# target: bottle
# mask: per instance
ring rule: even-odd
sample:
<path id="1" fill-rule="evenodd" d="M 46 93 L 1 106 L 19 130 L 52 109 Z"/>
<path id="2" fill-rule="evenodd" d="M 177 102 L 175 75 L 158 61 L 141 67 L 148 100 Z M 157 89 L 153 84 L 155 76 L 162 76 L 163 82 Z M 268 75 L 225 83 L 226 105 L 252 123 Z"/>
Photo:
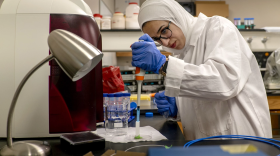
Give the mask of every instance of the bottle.
<path id="1" fill-rule="evenodd" d="M 250 25 L 251 29 L 254 29 L 254 25 L 255 27 L 254 22 L 254 18 L 250 18 Z"/>
<path id="2" fill-rule="evenodd" d="M 245 29 L 250 29 L 249 18 L 244 18 Z"/>
<path id="3" fill-rule="evenodd" d="M 234 23 L 236 27 L 237 27 L 241 25 L 241 18 L 234 18 Z"/>
<path id="4" fill-rule="evenodd" d="M 94 18 L 100 30 L 101 18 L 102 20 L 102 15 L 98 14 L 94 14 Z"/>
<path id="5" fill-rule="evenodd" d="M 102 16 L 101 23 L 101 29 L 103 30 L 107 30 L 111 29 L 111 17 L 109 16 L 104 16 L 103 18 Z"/>
<path id="6" fill-rule="evenodd" d="M 125 21 L 124 14 L 120 12 L 115 12 L 112 19 L 111 26 L 112 29 L 125 29 Z"/>
<path id="7" fill-rule="evenodd" d="M 126 8 L 126 13 L 125 11 L 126 17 L 127 18 L 131 18 L 133 15 L 133 13 L 139 13 L 140 7 L 139 8 L 138 3 L 134 2 L 130 2 L 128 6 Z"/>
<path id="8" fill-rule="evenodd" d="M 138 13 L 133 13 L 132 17 L 130 18 L 126 18 L 125 21 L 125 25 L 126 29 L 140 29 L 138 21 Z"/>

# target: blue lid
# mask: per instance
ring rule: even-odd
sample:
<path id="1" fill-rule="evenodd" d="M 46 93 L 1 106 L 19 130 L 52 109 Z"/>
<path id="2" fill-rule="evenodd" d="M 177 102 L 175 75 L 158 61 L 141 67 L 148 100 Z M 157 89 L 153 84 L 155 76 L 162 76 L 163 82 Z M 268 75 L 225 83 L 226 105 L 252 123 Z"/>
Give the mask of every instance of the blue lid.
<path id="1" fill-rule="evenodd" d="M 123 96 L 131 96 L 131 94 L 129 93 L 123 93 Z"/>
<path id="2" fill-rule="evenodd" d="M 136 108 L 137 106 L 138 105 L 134 102 L 131 102 L 130 104 L 130 108 Z"/>
<path id="3" fill-rule="evenodd" d="M 234 18 L 234 20 L 241 20 L 241 18 Z"/>
<path id="4" fill-rule="evenodd" d="M 254 18 L 251 18 L 251 20 L 254 20 Z"/>
<path id="5" fill-rule="evenodd" d="M 103 93 L 103 97 L 107 97 L 108 95 L 108 93 Z"/>
<path id="6" fill-rule="evenodd" d="M 153 117 L 153 113 L 151 112 L 146 112 L 145 115 L 147 117 Z"/>
<path id="7" fill-rule="evenodd" d="M 114 97 L 122 97 L 122 93 L 116 93 L 115 92 Z"/>
<path id="8" fill-rule="evenodd" d="M 114 97 L 114 94 L 109 94 L 106 96 L 110 97 Z"/>

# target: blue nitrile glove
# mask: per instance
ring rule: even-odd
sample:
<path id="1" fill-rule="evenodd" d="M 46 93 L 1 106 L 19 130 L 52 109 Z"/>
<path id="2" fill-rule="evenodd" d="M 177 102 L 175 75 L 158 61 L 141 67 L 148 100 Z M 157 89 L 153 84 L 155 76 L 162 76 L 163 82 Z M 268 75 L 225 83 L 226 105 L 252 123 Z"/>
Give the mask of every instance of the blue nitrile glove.
<path id="1" fill-rule="evenodd" d="M 166 57 L 160 53 L 160 52 L 157 48 L 153 40 L 148 34 L 145 34 L 138 39 L 140 40 L 145 40 L 143 41 L 136 42 L 131 45 L 132 53 L 132 66 L 139 67 L 144 70 L 149 71 L 151 71 L 158 74 L 161 67 L 165 62 L 166 61 Z"/>
<path id="2" fill-rule="evenodd" d="M 169 111 L 169 116 L 173 117 L 177 115 L 177 110 L 176 101 L 175 97 L 171 97 L 165 96 L 164 92 L 160 92 L 162 93 L 156 93 L 155 96 L 155 101 L 157 105 L 158 109 L 158 112 L 161 114 L 166 111 Z"/>

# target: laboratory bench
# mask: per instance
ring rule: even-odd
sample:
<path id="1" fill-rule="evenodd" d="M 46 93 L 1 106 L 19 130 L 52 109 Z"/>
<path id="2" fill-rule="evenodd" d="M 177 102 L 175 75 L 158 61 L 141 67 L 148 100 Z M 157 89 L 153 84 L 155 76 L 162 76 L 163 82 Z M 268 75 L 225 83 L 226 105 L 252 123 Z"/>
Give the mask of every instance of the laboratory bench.
<path id="1" fill-rule="evenodd" d="M 92 152 L 94 156 L 99 156 L 109 149 L 126 151 L 125 150 L 134 146 L 145 145 L 165 145 L 175 147 L 183 147 L 188 141 L 184 139 L 184 137 L 177 123 L 173 121 L 166 121 L 161 115 L 156 114 L 152 117 L 146 117 L 143 115 L 140 116 L 141 126 L 151 126 L 157 130 L 169 140 L 157 141 L 138 142 L 128 143 L 112 143 L 106 141 L 105 145 L 105 149 L 101 149 L 97 151 Z M 265 153 L 270 156 L 275 156 L 279 154 L 280 150 L 270 145 L 258 142 L 247 140 L 236 140 L 238 139 L 231 140 L 227 139 L 225 140 L 213 140 L 203 141 L 193 145 L 194 146 L 207 145 L 242 144 L 252 144 Z M 61 147 L 59 138 L 34 138 L 30 139 L 13 139 L 14 141 L 27 140 L 37 140 L 48 141 L 52 148 L 52 156 L 81 156 L 87 153 L 73 154 L 64 152 Z M 146 153 L 150 147 L 146 146 L 142 146 L 144 147 L 139 147 L 128 150 L 131 152 L 139 152 Z M 6 139 L 2 138 L 0 140 L 0 148 L 6 144 Z M 128 124 L 131 127 L 135 126 L 135 120 Z M 275 139 L 280 140 L 280 137 Z"/>

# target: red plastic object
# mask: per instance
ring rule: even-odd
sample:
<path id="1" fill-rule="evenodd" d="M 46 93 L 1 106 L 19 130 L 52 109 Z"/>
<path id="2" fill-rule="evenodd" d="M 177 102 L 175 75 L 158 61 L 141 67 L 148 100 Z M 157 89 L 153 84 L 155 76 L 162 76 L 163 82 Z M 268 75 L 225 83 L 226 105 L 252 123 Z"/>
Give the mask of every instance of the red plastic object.
<path id="1" fill-rule="evenodd" d="M 102 19 L 102 15 L 98 14 L 95 14 L 92 16 L 97 17 L 101 17 Z"/>
<path id="2" fill-rule="evenodd" d="M 124 83 L 122 78 L 121 75 L 119 67 L 113 66 L 109 66 L 111 67 L 106 67 L 102 69 L 103 81 L 103 92 L 106 93 L 113 93 L 117 92 L 124 91 Z"/>

